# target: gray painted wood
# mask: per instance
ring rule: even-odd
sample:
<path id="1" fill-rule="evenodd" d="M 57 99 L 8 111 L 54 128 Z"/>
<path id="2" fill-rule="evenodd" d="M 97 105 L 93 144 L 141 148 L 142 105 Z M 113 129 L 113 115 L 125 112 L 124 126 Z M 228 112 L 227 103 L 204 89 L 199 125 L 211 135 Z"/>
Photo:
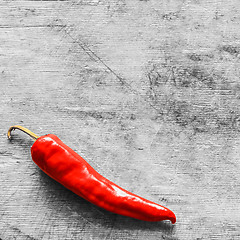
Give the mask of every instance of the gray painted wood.
<path id="1" fill-rule="evenodd" d="M 239 175 L 240 141 L 240 66 L 239 1 L 161 1 L 153 0 L 139 1 L 109 0 L 37 1 L 0 1 L 0 98 L 1 102 L 0 143 L 0 239 L 7 239 L 149 239 L 240 239 L 239 199 L 240 185 Z M 176 212 L 177 222 L 173 227 L 169 222 L 147 223 L 111 214 L 90 204 L 55 182 L 39 170 L 31 160 L 30 149 L 33 142 L 29 137 L 18 131 L 13 132 L 13 139 L 10 143 L 5 136 L 8 129 L 13 124 L 23 125 L 39 135 L 54 133 L 81 155 L 100 173 L 124 188 L 167 207 Z"/>

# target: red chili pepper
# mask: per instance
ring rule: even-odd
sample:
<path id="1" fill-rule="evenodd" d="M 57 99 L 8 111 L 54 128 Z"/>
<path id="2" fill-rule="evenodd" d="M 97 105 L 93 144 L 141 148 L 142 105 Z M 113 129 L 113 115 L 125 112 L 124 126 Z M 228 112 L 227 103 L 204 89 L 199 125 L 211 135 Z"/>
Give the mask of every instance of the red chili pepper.
<path id="1" fill-rule="evenodd" d="M 156 221 L 169 220 L 174 224 L 176 220 L 175 214 L 170 210 L 160 205 L 145 199 L 130 192 L 122 188 L 105 178 L 97 172 L 79 155 L 69 147 L 62 142 L 57 136 L 50 134 L 40 137 L 23 127 L 15 125 L 9 128 L 8 134 L 8 138 L 11 139 L 11 130 L 18 129 L 30 135 L 35 141 L 31 148 L 31 153 L 33 161 L 48 175 L 67 188 L 81 197 L 94 204 L 111 212 L 145 221 Z"/>

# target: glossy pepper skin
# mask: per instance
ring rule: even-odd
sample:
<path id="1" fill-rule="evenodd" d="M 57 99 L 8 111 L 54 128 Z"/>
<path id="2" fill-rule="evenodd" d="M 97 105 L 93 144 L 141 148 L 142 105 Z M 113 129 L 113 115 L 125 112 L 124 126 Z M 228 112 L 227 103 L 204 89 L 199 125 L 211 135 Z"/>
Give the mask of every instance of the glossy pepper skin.
<path id="1" fill-rule="evenodd" d="M 81 197 L 95 205 L 111 212 L 141 220 L 154 222 L 155 221 L 169 220 L 174 224 L 176 220 L 175 214 L 170 210 L 162 206 L 134 194 L 120 187 L 102 176 L 95 170 L 79 155 L 69 147 L 62 142 L 58 137 L 52 134 L 48 134 L 37 138 L 31 149 L 32 160 L 48 175 L 67 188 Z"/>

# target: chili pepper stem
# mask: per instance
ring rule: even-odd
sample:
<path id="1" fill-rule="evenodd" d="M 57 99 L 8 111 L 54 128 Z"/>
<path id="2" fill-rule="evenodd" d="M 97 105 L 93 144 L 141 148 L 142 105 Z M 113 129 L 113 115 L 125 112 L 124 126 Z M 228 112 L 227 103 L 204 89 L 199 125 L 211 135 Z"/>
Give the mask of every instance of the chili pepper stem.
<path id="1" fill-rule="evenodd" d="M 36 140 L 40 137 L 39 136 L 32 132 L 28 129 L 24 127 L 17 125 L 13 125 L 15 126 L 11 126 L 9 129 L 7 135 L 9 140 L 10 138 L 11 140 L 11 134 L 12 130 L 18 129 L 29 135 L 29 136 L 35 140 Z"/>

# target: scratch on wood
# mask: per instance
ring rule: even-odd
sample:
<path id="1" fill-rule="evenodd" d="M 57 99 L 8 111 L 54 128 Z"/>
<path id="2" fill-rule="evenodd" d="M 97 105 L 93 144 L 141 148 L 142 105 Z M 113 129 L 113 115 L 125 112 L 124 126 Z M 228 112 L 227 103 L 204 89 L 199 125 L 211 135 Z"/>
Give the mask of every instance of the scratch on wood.
<path id="1" fill-rule="evenodd" d="M 106 67 L 121 83 L 126 85 L 132 89 L 130 90 L 136 91 L 134 90 L 133 90 L 129 84 L 121 77 L 109 66 L 106 64 L 104 60 L 100 57 L 89 47 L 79 39 L 75 39 L 70 32 L 70 31 L 67 25 L 65 24 L 63 24 L 62 20 L 60 20 L 58 19 L 57 21 L 62 23 L 59 25 L 65 26 L 60 30 L 63 30 L 73 41 L 73 42 L 78 44 L 90 57 L 96 61 L 98 61 Z M 55 25 L 51 25 L 54 27 L 55 27 Z"/>

